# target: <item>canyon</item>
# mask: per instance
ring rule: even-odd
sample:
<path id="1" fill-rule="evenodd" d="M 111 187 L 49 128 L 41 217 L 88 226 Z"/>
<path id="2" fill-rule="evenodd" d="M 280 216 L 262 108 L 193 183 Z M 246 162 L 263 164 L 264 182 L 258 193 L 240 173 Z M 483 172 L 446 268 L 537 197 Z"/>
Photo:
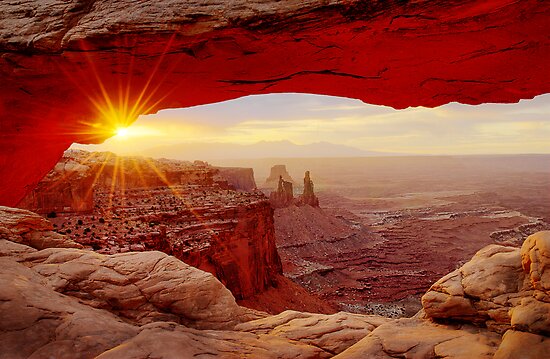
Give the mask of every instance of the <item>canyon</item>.
<path id="1" fill-rule="evenodd" d="M 139 157 L 118 156 L 112 153 L 68 150 L 60 161 L 18 205 L 22 208 L 30 209 L 49 217 L 55 233 L 66 236 L 86 249 L 105 254 L 150 251 L 156 250 L 172 255 L 190 265 L 211 273 L 228 288 L 236 299 L 251 307 L 271 312 L 279 312 L 285 309 L 306 310 L 331 314 L 334 309 L 290 280 L 283 276 L 280 259 L 276 248 L 273 210 L 268 199 L 255 189 L 253 170 L 249 168 L 215 167 L 203 161 L 190 162 Z"/>
<path id="2" fill-rule="evenodd" d="M 48 214 L 56 230 L 88 248 L 104 254 L 122 253 L 132 251 L 159 250 L 172 255 L 195 267 L 211 272 L 232 291 L 237 299 L 248 298 L 270 287 L 281 272 L 281 265 L 275 246 L 272 210 L 264 195 L 236 190 L 222 175 L 230 171 L 230 181 L 249 187 L 256 187 L 250 183 L 252 170 L 234 169 L 220 170 L 200 161 L 188 162 L 117 156 L 111 153 L 91 153 L 83 151 L 67 151 L 59 163 L 19 205 L 24 208 L 32 209 Z"/>
<path id="3" fill-rule="evenodd" d="M 122 158 L 111 155 L 63 154 L 72 143 L 100 143 L 134 122 L 139 115 L 265 93 L 300 92 L 343 96 L 400 109 L 415 106 L 436 107 L 445 104 L 513 103 L 550 92 L 550 20 L 550 3 L 541 1 L 362 1 L 187 1 L 27 0 L 0 3 L 0 272 L 0 357 L 119 358 L 243 358 L 544 358 L 550 349 L 550 252 L 548 171 L 545 156 L 394 158 L 350 160 L 331 165 L 327 159 L 314 159 L 296 173 L 291 162 L 272 162 L 268 165 L 284 163 L 295 179 L 310 170 L 316 189 L 306 190 L 309 204 L 273 209 L 264 194 L 257 190 L 250 167 L 165 160 Z"/>
<path id="4" fill-rule="evenodd" d="M 530 235 L 520 249 L 491 244 L 477 252 L 470 261 L 436 282 L 422 298 L 422 309 L 414 318 L 398 319 L 341 312 L 329 315 L 287 311 L 274 316 L 239 306 L 229 291 L 210 274 L 187 265 L 176 258 L 157 251 L 121 253 L 109 255 L 90 252 L 61 235 L 54 241 L 35 241 L 51 237 L 52 223 L 27 210 L 0 207 L 0 259 L 1 307 L 0 336 L 3 356 L 13 358 L 36 356 L 117 358 L 170 357 L 176 356 L 193 357 L 219 356 L 228 358 L 249 357 L 282 358 L 391 358 L 397 355 L 416 358 L 440 357 L 457 358 L 542 358 L 550 348 L 548 314 L 550 287 L 547 269 L 549 265 L 550 231 Z"/>
<path id="5" fill-rule="evenodd" d="M 290 175 L 295 176 L 306 169 L 311 169 L 320 203 L 320 208 L 294 206 L 276 209 L 274 214 L 277 244 L 285 275 L 331 304 L 340 310 L 397 317 L 412 316 L 420 309 L 420 298 L 433 282 L 460 266 L 485 245 L 493 244 L 520 247 L 526 237 L 538 231 L 550 229 L 550 156 L 535 155 L 531 156 L 400 157 L 333 159 L 285 159 Z M 238 165 L 245 162 L 253 166 L 259 179 L 263 177 L 267 163 L 280 160 L 228 161 L 226 164 Z"/>

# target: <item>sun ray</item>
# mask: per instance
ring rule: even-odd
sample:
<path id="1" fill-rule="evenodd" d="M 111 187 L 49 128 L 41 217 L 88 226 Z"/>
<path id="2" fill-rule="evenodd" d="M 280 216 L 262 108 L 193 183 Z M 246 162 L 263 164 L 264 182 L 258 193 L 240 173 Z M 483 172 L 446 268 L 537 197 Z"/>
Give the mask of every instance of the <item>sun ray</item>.
<path id="1" fill-rule="evenodd" d="M 182 196 L 166 178 L 163 172 L 158 169 L 151 159 L 147 158 L 144 158 L 145 161 L 149 166 L 159 177 L 165 184 L 167 188 L 171 191 L 174 196 L 180 200 L 195 219 L 204 226 L 204 227 L 211 235 L 215 235 L 215 233 L 211 226 L 209 225 L 207 220 L 196 211 L 195 208 L 188 203 L 187 202 L 184 196 Z"/>

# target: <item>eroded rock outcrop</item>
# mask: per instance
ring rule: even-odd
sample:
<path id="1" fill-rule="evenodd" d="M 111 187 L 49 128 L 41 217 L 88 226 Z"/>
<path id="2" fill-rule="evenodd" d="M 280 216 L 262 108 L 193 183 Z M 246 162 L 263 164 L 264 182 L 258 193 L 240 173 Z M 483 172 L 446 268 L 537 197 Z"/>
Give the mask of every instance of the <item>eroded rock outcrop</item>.
<path id="1" fill-rule="evenodd" d="M 360 315 L 342 312 L 330 315 L 306 313 L 291 311 L 286 311 L 277 315 L 259 319 L 237 325 L 234 329 L 259 334 L 271 334 L 291 340 L 309 344 L 320 348 L 333 355 L 340 353 L 357 342 L 381 325 L 392 321 L 391 319 L 375 316 Z"/>
<path id="2" fill-rule="evenodd" d="M 104 255 L 80 249 L 54 248 L 39 250 L 4 239 L 0 239 L 0 324 L 0 356 L 8 358 L 46 357 L 64 358 L 83 357 L 118 358 L 220 356 L 226 358 L 327 358 L 353 344 L 387 319 L 339 313 L 333 316 L 288 312 L 264 321 L 266 314 L 238 306 L 230 292 L 210 274 L 189 266 L 175 258 L 159 252 L 135 253 Z"/>
<path id="3" fill-rule="evenodd" d="M 40 250 L 5 239 L 0 239 L 0 328 L 1 355 L 11 358 L 51 356 L 57 358 L 82 357 L 127 358 L 216 355 L 231 358 L 245 357 L 286 358 L 392 358 L 398 356 L 417 358 L 540 358 L 545 356 L 550 345 L 547 308 L 548 285 L 547 270 L 549 258 L 550 232 L 540 232 L 527 238 L 522 250 L 492 245 L 483 249 L 460 269 L 462 293 L 452 275 L 442 279 L 425 295 L 424 308 L 415 318 L 394 320 L 380 317 L 343 313 L 324 315 L 287 311 L 275 316 L 239 307 L 230 292 L 213 276 L 187 265 L 173 257 L 157 252 L 104 255 L 75 248 L 51 248 Z M 435 292 L 470 300 L 470 308 L 457 298 L 451 299 L 432 295 Z M 4 225 L 11 231 L 19 225 L 15 222 L 3 221 Z M 510 316 L 505 317 L 504 308 L 509 309 Z"/>
<path id="4" fill-rule="evenodd" d="M 24 244 L 37 249 L 42 249 L 54 247 L 69 248 L 81 248 L 83 246 L 54 231 L 52 223 L 35 213 L 25 210 L 0 206 L 0 238 L 14 242 Z"/>
<path id="5" fill-rule="evenodd" d="M 304 177 L 304 181 L 303 194 L 299 197 L 298 202 L 299 205 L 309 205 L 313 207 L 319 207 L 319 202 L 318 198 L 314 195 L 314 186 L 313 182 L 310 177 L 310 172 L 306 170 Z"/>
<path id="6" fill-rule="evenodd" d="M 484 326 L 496 332 L 504 333 L 505 344 L 495 357 L 502 358 L 511 358 L 519 353 L 518 348 L 513 348 L 523 336 L 527 342 L 537 343 L 534 347 L 527 350 L 526 357 L 534 357 L 550 344 L 550 319 L 550 292 L 549 277 L 545 269 L 550 263 L 550 231 L 544 231 L 528 236 L 521 249 L 492 245 L 481 250 L 465 265 L 440 280 L 423 296 L 422 301 L 425 313 L 428 317 L 438 320 L 442 319 L 467 321 Z"/>
<path id="7" fill-rule="evenodd" d="M 471 325 L 456 326 L 440 325 L 417 319 L 401 319 L 380 326 L 356 344 L 335 357 L 339 359 L 357 359 L 368 358 L 387 359 L 399 357 L 412 358 L 448 358 L 457 359 L 480 358 L 492 358 L 501 342 L 500 335 L 485 329 L 475 327 Z"/>
<path id="8" fill-rule="evenodd" d="M 225 167 L 215 167 L 216 170 L 218 170 L 218 174 L 223 180 L 227 181 L 230 186 L 237 190 L 246 191 L 252 191 L 256 189 L 256 183 L 254 177 L 254 172 L 252 168 Z"/>
<path id="9" fill-rule="evenodd" d="M 270 170 L 270 174 L 264 183 L 264 187 L 269 188 L 276 188 L 279 184 L 281 179 L 292 184 L 296 183 L 289 174 L 286 168 L 286 165 L 273 165 Z"/>
<path id="10" fill-rule="evenodd" d="M 519 330 L 546 335 L 550 334 L 550 303 L 548 278 L 545 269 L 550 261 L 549 250 L 550 232 L 546 231 L 529 236 L 520 250 L 516 248 L 491 245 L 481 250 L 465 265 L 438 281 L 422 299 L 424 310 L 429 317 L 440 319 L 459 319 L 481 324 L 500 332 L 513 328 Z"/>
<path id="11" fill-rule="evenodd" d="M 302 206 L 308 205 L 314 207 L 319 207 L 319 201 L 314 192 L 314 184 L 310 177 L 310 171 L 305 171 L 303 193 L 298 198 L 294 198 L 293 183 L 290 181 L 285 180 L 283 175 L 280 174 L 276 190 L 270 193 L 270 202 L 273 208 L 283 208 L 291 206 L 291 205 Z M 272 172 L 273 174 L 273 167 Z"/>
<path id="12" fill-rule="evenodd" d="M 276 190 L 270 193 L 270 203 L 273 208 L 282 208 L 287 207 L 295 203 L 294 202 L 293 183 L 289 181 L 284 180 L 282 174 L 279 178 Z"/>
<path id="13" fill-rule="evenodd" d="M 117 156 L 111 153 L 76 151 L 67 151 L 58 164 L 21 203 L 42 213 L 57 212 L 56 218 L 52 218 L 56 230 L 88 248 L 107 254 L 130 251 L 159 250 L 175 256 L 187 263 L 213 274 L 227 286 L 238 299 L 248 298 L 267 289 L 275 283 L 275 277 L 281 274 L 281 266 L 275 243 L 272 209 L 264 195 L 258 192 L 233 191 L 234 183 L 246 189 L 254 185 L 252 169 L 215 168 L 202 161 L 191 162 L 137 157 Z M 92 203 L 84 208 L 78 205 L 80 198 L 79 193 L 86 193 L 86 199 Z M 53 231 L 52 223 L 38 217 L 47 230 Z M 42 234 L 40 238 L 46 239 L 61 235 L 52 231 L 49 236 Z M 58 191 L 62 188 L 71 188 L 69 192 Z M 33 219 L 38 216 L 28 212 Z"/>

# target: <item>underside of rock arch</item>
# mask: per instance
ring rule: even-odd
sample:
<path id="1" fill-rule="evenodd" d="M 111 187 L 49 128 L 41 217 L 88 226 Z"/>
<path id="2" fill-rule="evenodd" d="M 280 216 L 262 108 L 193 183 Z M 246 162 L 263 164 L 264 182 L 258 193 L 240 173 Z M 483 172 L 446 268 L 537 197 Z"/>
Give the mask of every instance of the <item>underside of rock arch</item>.
<path id="1" fill-rule="evenodd" d="M 500 0 L 484 1 L 258 1 L 161 1 L 53 0 L 45 2 L 28 0 L 0 4 L 0 137 L 0 205 L 15 205 L 58 160 L 64 150 L 73 142 L 90 143 L 100 142 L 113 134 L 116 126 L 128 125 L 140 115 L 168 108 L 184 107 L 215 102 L 253 94 L 281 92 L 303 92 L 358 98 L 368 103 L 404 108 L 411 106 L 435 107 L 453 101 L 469 104 L 492 102 L 514 102 L 550 92 L 550 72 L 547 63 L 550 58 L 550 6 L 549 2 Z"/>

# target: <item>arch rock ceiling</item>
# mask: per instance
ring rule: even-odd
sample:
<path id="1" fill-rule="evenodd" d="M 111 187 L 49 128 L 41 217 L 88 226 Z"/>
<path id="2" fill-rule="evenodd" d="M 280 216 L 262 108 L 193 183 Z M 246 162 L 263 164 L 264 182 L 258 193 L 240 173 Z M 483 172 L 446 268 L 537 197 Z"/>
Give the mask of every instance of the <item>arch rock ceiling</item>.
<path id="1" fill-rule="evenodd" d="M 550 2 L 525 0 L 454 1 L 400 0 L 387 1 L 273 0 L 194 1 L 176 0 L 20 0 L 0 3 L 0 177 L 0 204 L 13 205 L 49 170 L 72 142 L 97 143 L 112 135 L 114 122 L 131 123 L 139 114 L 152 113 L 165 108 L 184 107 L 215 102 L 252 94 L 280 92 L 302 92 L 342 96 L 360 99 L 368 103 L 403 108 L 414 106 L 434 107 L 453 101 L 470 104 L 490 102 L 515 102 L 549 92 L 550 88 Z"/>

